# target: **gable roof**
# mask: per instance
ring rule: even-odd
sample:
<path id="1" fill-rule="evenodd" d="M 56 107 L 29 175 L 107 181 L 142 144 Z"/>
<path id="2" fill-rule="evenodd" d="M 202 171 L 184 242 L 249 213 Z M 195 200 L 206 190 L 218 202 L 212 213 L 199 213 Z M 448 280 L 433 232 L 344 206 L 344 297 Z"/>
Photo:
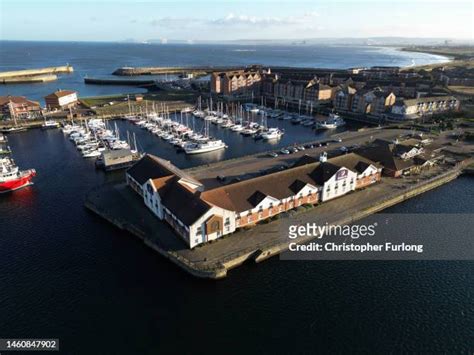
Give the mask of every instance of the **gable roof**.
<path id="1" fill-rule="evenodd" d="M 36 106 L 40 106 L 39 102 L 34 101 L 26 99 L 26 97 L 22 96 L 0 96 L 0 105 L 2 106 L 9 103 L 10 102 L 14 104 L 15 105 L 23 105 Z"/>
<path id="2" fill-rule="evenodd" d="M 403 170 L 412 166 L 416 164 L 413 159 L 402 159 L 397 156 L 401 150 L 405 149 L 408 147 L 386 141 L 378 139 L 373 142 L 372 145 L 367 146 L 357 149 L 355 153 L 382 165 L 384 168 L 395 171 Z M 409 150 L 412 148 L 407 148 Z"/>
<path id="3" fill-rule="evenodd" d="M 75 92 L 77 91 L 65 90 L 59 90 L 55 92 L 44 97 L 47 98 L 59 98 L 73 94 L 77 93 Z"/>
<path id="4" fill-rule="evenodd" d="M 292 168 L 278 172 L 231 184 L 205 191 L 201 194 L 201 198 L 212 204 L 228 210 L 240 212 L 252 209 L 266 196 L 270 196 L 280 200 L 294 195 L 297 188 L 306 184 L 317 185 L 311 174 L 317 167 L 320 163 L 313 163 Z"/>
<path id="5" fill-rule="evenodd" d="M 183 223 L 188 226 L 193 224 L 208 211 L 212 208 L 212 206 L 200 198 L 198 193 L 192 192 L 179 182 L 179 178 L 175 176 L 158 179 L 161 188 L 157 189 L 164 206 Z M 155 180 L 153 182 L 155 185 Z"/>
<path id="6" fill-rule="evenodd" d="M 147 154 L 130 168 L 127 170 L 127 174 L 129 175 L 136 181 L 142 186 L 148 179 L 156 179 L 164 177 L 174 175 L 171 171 L 157 161 L 157 157 Z"/>
<path id="7" fill-rule="evenodd" d="M 137 181 L 141 186 L 149 179 L 158 179 L 167 176 L 174 175 L 184 180 L 199 186 L 203 185 L 199 181 L 182 170 L 178 168 L 166 160 L 150 154 L 147 154 L 129 169 L 127 170 L 127 174 Z"/>
<path id="8" fill-rule="evenodd" d="M 318 185 L 322 185 L 341 169 L 341 167 L 328 162 L 325 162 L 318 165 L 315 170 L 311 173 L 311 177 Z"/>

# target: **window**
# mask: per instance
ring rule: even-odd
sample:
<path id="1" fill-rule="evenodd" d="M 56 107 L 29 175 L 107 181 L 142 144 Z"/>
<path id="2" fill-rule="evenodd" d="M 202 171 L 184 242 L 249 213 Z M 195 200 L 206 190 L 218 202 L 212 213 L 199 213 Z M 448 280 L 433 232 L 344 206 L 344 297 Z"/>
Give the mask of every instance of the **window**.
<path id="1" fill-rule="evenodd" d="M 212 228 L 212 230 L 217 231 L 215 230 L 220 230 L 220 225 L 219 221 L 213 221 L 211 226 Z"/>
<path id="2" fill-rule="evenodd" d="M 202 234 L 202 228 L 203 227 L 199 226 L 196 231 L 196 234 L 197 236 Z"/>
<path id="3" fill-rule="evenodd" d="M 230 220 L 228 216 L 225 220 L 225 224 L 227 227 L 230 223 Z"/>

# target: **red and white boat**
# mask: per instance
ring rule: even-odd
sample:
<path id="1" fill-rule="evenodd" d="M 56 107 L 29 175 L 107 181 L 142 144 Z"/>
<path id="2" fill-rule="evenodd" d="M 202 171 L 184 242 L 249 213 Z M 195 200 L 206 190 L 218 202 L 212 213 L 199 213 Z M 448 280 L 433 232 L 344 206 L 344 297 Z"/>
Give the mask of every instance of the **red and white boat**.
<path id="1" fill-rule="evenodd" d="M 0 193 L 3 193 L 16 190 L 30 185 L 32 184 L 31 179 L 36 175 L 36 171 L 32 169 L 21 171 L 10 158 L 2 158 L 0 161 Z"/>

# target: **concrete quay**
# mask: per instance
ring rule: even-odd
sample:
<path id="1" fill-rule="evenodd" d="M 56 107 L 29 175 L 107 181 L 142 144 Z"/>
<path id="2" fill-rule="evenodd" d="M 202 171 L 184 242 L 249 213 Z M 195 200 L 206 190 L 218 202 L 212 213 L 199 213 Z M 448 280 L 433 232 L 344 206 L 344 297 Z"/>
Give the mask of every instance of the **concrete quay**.
<path id="1" fill-rule="evenodd" d="M 213 71 L 219 71 L 236 70 L 242 68 L 237 66 L 233 67 L 225 67 L 205 66 L 200 67 L 124 67 L 116 69 L 112 74 L 119 76 L 151 75 L 170 74 L 174 74 L 191 73 L 197 75 L 203 74 L 204 75 Z"/>
<path id="2" fill-rule="evenodd" d="M 227 276 L 228 271 L 241 265 L 247 261 L 260 262 L 287 250 L 290 240 L 286 240 L 282 234 L 282 226 L 291 219 L 291 224 L 316 223 L 320 225 L 327 223 L 332 224 L 348 224 L 447 183 L 457 178 L 472 161 L 468 159 L 465 163 L 459 163 L 454 166 L 448 165 L 438 166 L 419 175 L 401 178 L 385 178 L 379 183 L 370 187 L 315 206 L 309 210 L 295 211 L 283 215 L 281 219 L 265 224 L 259 224 L 248 230 L 243 230 L 191 250 L 180 239 L 167 224 L 157 219 L 147 208 L 140 197 L 123 183 L 99 186 L 91 191 L 87 196 L 85 206 L 90 210 L 121 229 L 128 231 L 140 239 L 147 245 L 192 275 L 200 278 L 219 279 Z M 309 238 L 298 242 L 308 242 Z"/>
<path id="3" fill-rule="evenodd" d="M 56 74 L 65 73 L 72 73 L 74 70 L 72 66 L 68 65 L 65 66 L 51 67 L 35 69 L 20 70 L 12 71 L 0 72 L 0 83 L 4 84 L 13 83 L 28 83 L 39 82 L 52 81 L 57 79 Z"/>

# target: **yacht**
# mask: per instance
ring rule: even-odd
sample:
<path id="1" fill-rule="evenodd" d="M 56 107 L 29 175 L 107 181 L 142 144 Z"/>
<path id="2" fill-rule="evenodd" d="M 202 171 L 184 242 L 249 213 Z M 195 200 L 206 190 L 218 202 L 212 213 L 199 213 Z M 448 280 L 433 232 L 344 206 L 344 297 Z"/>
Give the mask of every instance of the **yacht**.
<path id="1" fill-rule="evenodd" d="M 240 124 L 237 124 L 235 125 L 230 129 L 235 132 L 239 132 L 243 131 L 244 127 Z"/>
<path id="2" fill-rule="evenodd" d="M 284 130 L 280 130 L 279 128 L 269 128 L 268 130 L 262 133 L 262 138 L 265 140 L 272 140 L 281 138 L 284 133 Z"/>
<path id="3" fill-rule="evenodd" d="M 345 121 L 338 115 L 336 114 L 330 113 L 329 118 L 328 120 L 322 121 L 317 122 L 316 127 L 319 129 L 334 129 L 345 125 Z"/>
<path id="4" fill-rule="evenodd" d="M 42 125 L 42 129 L 50 129 L 57 128 L 59 127 L 59 123 L 53 120 L 45 120 L 43 124 Z"/>
<path id="5" fill-rule="evenodd" d="M 225 143 L 221 140 L 208 140 L 210 141 L 199 143 L 189 143 L 185 145 L 184 146 L 184 150 L 186 154 L 197 154 L 209 152 L 224 149 L 227 147 Z"/>
<path id="6" fill-rule="evenodd" d="M 243 129 L 240 133 L 245 136 L 250 136 L 256 133 L 257 133 L 258 130 L 254 128 L 246 127 L 248 128 Z"/>

